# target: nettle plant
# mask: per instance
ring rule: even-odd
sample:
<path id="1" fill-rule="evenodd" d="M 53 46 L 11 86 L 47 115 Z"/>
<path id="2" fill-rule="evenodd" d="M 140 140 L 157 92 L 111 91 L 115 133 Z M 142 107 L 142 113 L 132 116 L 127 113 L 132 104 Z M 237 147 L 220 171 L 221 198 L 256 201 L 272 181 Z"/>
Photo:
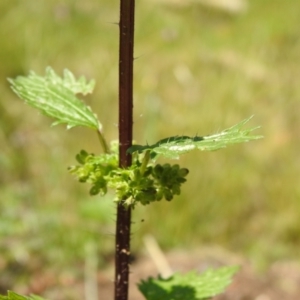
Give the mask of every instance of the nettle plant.
<path id="1" fill-rule="evenodd" d="M 69 71 L 65 69 L 63 77 L 58 76 L 49 66 L 44 76 L 40 76 L 31 71 L 28 76 L 20 76 L 15 79 L 9 79 L 13 91 L 28 104 L 34 107 L 45 115 L 55 119 L 53 125 L 66 124 L 68 129 L 78 126 L 86 127 L 95 131 L 102 148 L 102 153 L 96 155 L 86 150 L 80 150 L 76 157 L 77 164 L 68 168 L 69 172 L 77 178 L 79 182 L 84 182 L 90 185 L 90 194 L 104 196 L 109 189 L 116 191 L 114 200 L 117 210 L 115 260 L 115 300 L 128 300 L 131 211 L 138 205 L 148 205 L 154 202 L 165 200 L 170 201 L 177 195 L 181 193 L 182 184 L 186 182 L 189 170 L 177 164 L 158 164 L 158 158 L 179 159 L 181 155 L 196 149 L 203 151 L 212 151 L 220 149 L 232 144 L 247 142 L 261 138 L 261 136 L 251 135 L 252 131 L 258 128 L 243 129 L 244 125 L 249 121 L 251 117 L 227 129 L 215 134 L 206 136 L 173 136 L 160 140 L 152 145 L 144 145 L 132 144 L 132 89 L 133 67 L 134 0 L 121 0 L 119 68 L 119 140 L 108 143 L 103 133 L 102 125 L 97 116 L 77 95 L 92 93 L 95 83 L 82 77 L 78 79 Z M 184 274 L 175 274 L 166 279 L 161 277 L 144 279 L 138 284 L 138 288 L 147 300 L 169 300 L 173 299 L 188 300 L 208 299 L 222 292 L 229 284 L 238 267 L 222 267 L 216 270 L 209 270 L 201 275 L 194 271 Z M 0 299 L 8 299 L 15 300 L 28 299 L 37 300 L 42 298 L 33 295 L 28 297 L 9 291 L 7 296 L 0 296 Z"/>
<path id="2" fill-rule="evenodd" d="M 44 77 L 40 76 L 32 72 L 26 77 L 20 76 L 15 79 L 8 79 L 14 92 L 28 104 L 40 110 L 44 114 L 57 120 L 52 125 L 66 123 L 68 129 L 78 126 L 84 126 L 95 131 L 102 147 L 103 153 L 96 155 L 85 150 L 81 150 L 76 156 L 77 165 L 70 166 L 68 170 L 81 182 L 87 182 L 90 186 L 90 194 L 104 196 L 110 188 L 115 191 L 114 202 L 129 211 L 139 205 L 147 205 L 153 202 L 164 200 L 171 201 L 176 195 L 180 195 L 182 184 L 186 182 L 186 178 L 189 172 L 187 168 L 181 167 L 177 164 L 158 164 L 157 159 L 161 156 L 171 159 L 178 159 L 181 155 L 196 149 L 204 151 L 211 151 L 223 148 L 230 144 L 240 143 L 260 138 L 249 134 L 258 127 L 244 130 L 241 129 L 249 120 L 249 118 L 219 133 L 207 136 L 174 136 L 163 139 L 152 145 L 133 145 L 127 149 L 127 153 L 132 155 L 132 164 L 125 168 L 119 166 L 119 143 L 113 140 L 109 146 L 102 132 L 102 126 L 95 113 L 78 98 L 76 94 L 85 94 L 93 92 L 94 81 L 87 82 L 83 76 L 77 80 L 70 71 L 65 70 L 63 78 L 59 77 L 49 66 Z M 225 267 L 218 270 L 211 270 L 201 275 L 193 272 L 184 275 L 176 274 L 167 279 L 159 277 L 155 279 L 151 278 L 139 284 L 139 289 L 148 300 L 169 299 L 207 299 L 223 291 L 230 282 L 232 276 L 237 271 L 237 267 Z M 24 297 L 9 291 L 8 296 L 1 296 L 0 299 L 39 299 L 35 297 Z"/>

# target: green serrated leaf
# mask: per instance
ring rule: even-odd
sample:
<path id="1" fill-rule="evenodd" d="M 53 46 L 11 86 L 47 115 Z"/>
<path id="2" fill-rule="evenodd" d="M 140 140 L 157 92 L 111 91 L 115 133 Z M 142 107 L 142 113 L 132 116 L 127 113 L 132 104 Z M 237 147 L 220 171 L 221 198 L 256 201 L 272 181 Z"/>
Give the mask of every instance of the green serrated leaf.
<path id="1" fill-rule="evenodd" d="M 21 295 L 16 293 L 12 291 L 8 291 L 7 293 L 8 295 L 6 296 L 0 295 L 0 300 L 44 300 L 44 298 L 35 295 L 25 296 Z"/>
<path id="2" fill-rule="evenodd" d="M 62 78 L 57 75 L 49 66 L 44 77 L 37 75 L 33 72 L 30 72 L 28 76 L 19 76 L 15 79 L 8 79 L 14 92 L 28 104 L 36 108 L 46 115 L 54 118 L 57 120 L 51 125 L 55 125 L 63 123 L 67 124 L 68 129 L 77 126 L 89 127 L 97 130 L 101 129 L 101 125 L 97 117 L 92 111 L 90 107 L 86 105 L 74 95 L 78 93 L 84 94 L 91 93 L 95 84 L 94 81 L 87 82 L 83 76 L 77 80 L 71 72 L 67 70 L 64 71 L 64 77 Z"/>
<path id="3" fill-rule="evenodd" d="M 199 275 L 194 271 L 188 273 L 184 275 L 176 274 L 167 279 L 159 277 L 155 279 L 150 277 L 147 281 L 142 280 L 138 285 L 138 288 L 147 300 L 201 300 L 208 299 L 218 294 L 222 293 L 231 282 L 233 275 L 238 271 L 238 267 L 234 266 L 235 267 L 225 267 L 215 270 L 209 270 L 204 273 Z"/>
<path id="4" fill-rule="evenodd" d="M 45 299 L 39 296 L 35 295 L 30 295 L 30 300 L 45 300 Z"/>
<path id="5" fill-rule="evenodd" d="M 262 138 L 262 136 L 254 135 L 249 134 L 254 130 L 261 127 L 256 127 L 248 129 L 242 130 L 242 128 L 252 117 L 246 119 L 239 123 L 219 133 L 212 135 L 200 137 L 200 136 L 191 137 L 187 136 L 175 136 L 163 139 L 152 145 L 134 145 L 128 149 L 128 153 L 132 153 L 136 152 L 141 153 L 145 151 L 150 151 L 151 158 L 154 159 L 161 155 L 167 158 L 174 159 L 178 159 L 180 155 L 191 151 L 192 150 L 197 149 L 203 151 L 212 151 L 224 148 L 228 145 L 233 144 L 246 142 Z"/>

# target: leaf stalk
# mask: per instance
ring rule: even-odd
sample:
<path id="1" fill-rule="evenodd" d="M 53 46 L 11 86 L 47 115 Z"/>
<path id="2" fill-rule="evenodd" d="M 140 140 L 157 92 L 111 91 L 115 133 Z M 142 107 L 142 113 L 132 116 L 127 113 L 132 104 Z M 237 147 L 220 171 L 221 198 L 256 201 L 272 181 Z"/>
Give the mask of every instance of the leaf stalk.
<path id="1" fill-rule="evenodd" d="M 100 129 L 97 130 L 97 135 L 102 148 L 104 152 L 104 153 L 108 153 L 110 152 L 105 138 L 104 137 Z"/>

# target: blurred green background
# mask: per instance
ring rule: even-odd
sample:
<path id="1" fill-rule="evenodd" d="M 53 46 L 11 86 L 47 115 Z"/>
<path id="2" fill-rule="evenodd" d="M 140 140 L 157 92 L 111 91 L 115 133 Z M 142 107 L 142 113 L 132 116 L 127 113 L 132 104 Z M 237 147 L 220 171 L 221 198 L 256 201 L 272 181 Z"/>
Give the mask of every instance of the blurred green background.
<path id="1" fill-rule="evenodd" d="M 136 22 L 134 116 L 134 138 L 138 143 L 155 142 L 159 139 L 176 134 L 203 135 L 220 131 L 254 114 L 250 126 L 262 125 L 257 133 L 266 136 L 263 140 L 235 146 L 216 152 L 194 152 L 181 158 L 180 164 L 190 169 L 189 180 L 183 187 L 182 195 L 169 203 L 157 203 L 147 207 L 136 207 L 133 216 L 133 252 L 143 249 L 142 236 L 151 233 L 165 250 L 177 247 L 188 249 L 205 245 L 217 245 L 243 255 L 261 267 L 280 259 L 299 259 L 300 232 L 299 139 L 300 60 L 299 1 L 265 0 L 250 0 L 244 11 L 231 12 L 225 9 L 210 7 L 194 1 L 185 1 L 185 6 L 179 1 L 140 1 L 136 2 Z M 76 128 L 68 131 L 62 126 L 50 128 L 51 121 L 23 103 L 11 91 L 6 78 L 27 74 L 31 69 L 42 75 L 49 64 L 60 74 L 65 67 L 78 76 L 83 75 L 97 82 L 94 94 L 85 98 L 104 125 L 107 140 L 117 139 L 118 30 L 119 2 L 110 0 L 58 1 L 11 0 L 0 2 L 0 146 L 0 215 L 0 273 L 0 291 L 15 285 L 26 286 L 30 280 L 27 276 L 48 268 L 68 272 L 80 277 L 80 269 L 86 258 L 88 248 L 92 245 L 99 254 L 101 267 L 111 260 L 114 243 L 115 209 L 111 195 L 103 199 L 88 196 L 88 186 L 78 184 L 67 172 L 67 167 L 75 162 L 74 156 L 82 148 L 95 153 L 100 151 L 96 135 L 85 129 Z"/>

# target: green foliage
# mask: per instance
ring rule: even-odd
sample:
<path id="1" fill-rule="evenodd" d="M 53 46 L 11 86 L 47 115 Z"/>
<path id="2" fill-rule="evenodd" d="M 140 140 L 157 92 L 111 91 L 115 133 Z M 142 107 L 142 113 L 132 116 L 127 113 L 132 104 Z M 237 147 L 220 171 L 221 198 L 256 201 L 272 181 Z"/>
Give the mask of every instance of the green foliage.
<path id="1" fill-rule="evenodd" d="M 238 270 L 238 267 L 225 267 L 215 270 L 209 270 L 204 273 L 199 275 L 194 270 L 184 275 L 180 274 L 175 274 L 169 278 L 164 279 L 159 276 L 157 279 L 151 278 L 147 280 L 142 280 L 138 285 L 139 289 L 147 300 L 202 300 L 209 299 L 214 296 L 223 292 L 227 286 L 231 283 L 232 278 Z"/>
<path id="2" fill-rule="evenodd" d="M 121 202 L 126 206 L 134 206 L 137 201 L 145 205 L 153 201 L 159 201 L 163 198 L 169 201 L 173 199 L 173 195 L 180 195 L 180 185 L 186 181 L 185 177 L 189 170 L 181 168 L 177 165 L 170 166 L 169 164 L 152 166 L 148 164 L 150 158 L 155 159 L 160 155 L 170 158 L 178 158 L 182 154 L 195 149 L 211 151 L 226 147 L 229 144 L 239 143 L 260 138 L 262 137 L 248 135 L 258 127 L 245 130 L 241 130 L 242 126 L 250 120 L 249 118 L 217 134 L 201 137 L 176 136 L 164 139 L 151 146 L 134 145 L 127 151 L 132 154 L 136 152 L 140 153 L 145 152 L 142 164 L 137 158 L 131 167 L 126 170 L 118 168 L 118 159 L 117 148 L 109 150 L 106 145 L 106 141 L 100 131 L 101 124 L 88 106 L 74 96 L 78 93 L 91 93 L 95 82 L 86 83 L 84 76 L 77 81 L 72 73 L 66 70 L 62 79 L 48 66 L 45 77 L 41 77 L 32 72 L 26 77 L 18 77 L 14 80 L 9 79 L 13 89 L 19 97 L 46 115 L 58 119 L 54 124 L 66 123 L 68 128 L 76 126 L 84 126 L 96 129 L 105 153 L 98 157 L 83 150 L 75 157 L 80 164 L 69 168 L 70 173 L 75 174 L 80 182 L 87 182 L 91 184 L 90 194 L 95 195 L 99 194 L 106 195 L 108 186 L 116 190 L 116 202 Z"/>
<path id="3" fill-rule="evenodd" d="M 132 166 L 127 169 L 118 168 L 118 147 L 114 143 L 111 150 L 107 148 L 107 144 L 100 130 L 101 125 L 92 110 L 74 95 L 78 93 L 86 94 L 92 92 L 94 81 L 87 83 L 83 76 L 78 81 L 70 71 L 65 70 L 63 79 L 59 77 L 49 66 L 44 77 L 39 76 L 32 72 L 26 77 L 20 76 L 15 79 L 9 79 L 13 89 L 25 102 L 38 109 L 44 114 L 56 119 L 55 124 L 66 123 L 68 128 L 76 126 L 84 126 L 96 129 L 105 153 L 98 156 L 91 154 L 84 150 L 75 156 L 80 165 L 70 167 L 69 172 L 75 175 L 80 182 L 87 182 L 91 184 L 90 195 L 106 195 L 108 187 L 116 190 L 115 202 L 121 202 L 126 206 L 134 207 L 137 202 L 145 205 L 155 201 L 160 201 L 163 197 L 168 201 L 172 200 L 174 195 L 181 195 L 181 184 L 186 181 L 185 177 L 188 173 L 188 169 L 180 168 L 177 164 L 172 166 L 168 164 L 152 166 L 148 165 L 150 158 L 154 160 L 160 155 L 177 160 L 180 155 L 195 149 L 210 151 L 223 148 L 230 144 L 240 143 L 261 138 L 261 136 L 253 136 L 249 135 L 255 128 L 242 130 L 243 125 L 249 121 L 251 117 L 219 133 L 213 135 L 200 137 L 176 136 L 161 140 L 151 146 L 134 145 L 127 151 L 132 154 L 136 152 L 140 154 L 144 152 L 144 159 L 140 162 L 138 156 Z"/>
<path id="4" fill-rule="evenodd" d="M 174 5 L 179 1 L 140 1 L 136 30 L 136 56 L 140 57 L 135 64 L 135 126 L 135 139 L 142 145 L 146 140 L 151 144 L 163 137 L 182 133 L 189 135 L 214 132 L 223 124 L 230 125 L 245 118 L 255 110 L 255 120 L 263 125 L 264 141 L 230 149 L 217 154 L 192 152 L 183 159 L 192 174 L 178 201 L 171 204 L 173 213 L 180 216 L 180 223 L 185 225 L 183 231 L 171 217 L 163 227 L 156 228 L 162 218 L 166 203 L 147 208 L 146 223 L 135 232 L 133 245 L 137 250 L 143 237 L 151 227 L 164 249 L 183 244 L 189 249 L 205 242 L 219 245 L 251 257 L 252 262 L 266 265 L 280 259 L 299 259 L 300 220 L 298 214 L 300 208 L 298 183 L 300 163 L 297 131 L 299 127 L 300 69 L 296 63 L 300 58 L 298 25 L 300 1 L 267 1 L 253 0 L 245 14 L 234 16 L 188 1 L 185 8 Z M 50 65 L 57 71 L 69 66 L 78 74 L 85 73 L 88 78 L 98 78 L 91 106 L 98 115 L 103 111 L 101 121 L 108 136 L 114 137 L 115 128 L 111 124 L 117 123 L 116 83 L 117 73 L 116 53 L 118 49 L 117 29 L 110 24 L 118 19 L 118 1 L 101 0 L 101 11 L 95 1 L 28 1 L 0 1 L 1 71 L 0 89 L 1 93 L 0 115 L 1 131 L 0 135 L 1 199 L 2 222 L 9 223 L 5 227 L 9 232 L 6 239 L 12 239 L 25 246 L 45 235 L 64 236 L 64 243 L 57 239 L 45 247 L 39 242 L 34 257 L 40 257 L 45 267 L 53 265 L 55 254 L 49 258 L 49 253 L 59 247 L 69 269 L 81 259 L 73 255 L 74 247 L 67 243 L 67 235 L 61 227 L 49 229 L 45 226 L 35 225 L 36 234 L 27 236 L 16 230 L 16 223 L 21 225 L 40 214 L 44 219 L 50 209 L 62 223 L 71 218 L 77 226 L 69 225 L 67 231 L 75 231 L 86 239 L 80 230 L 82 221 L 77 207 L 87 202 L 107 203 L 112 211 L 107 214 L 105 206 L 102 215 L 113 213 L 113 206 L 106 201 L 85 196 L 85 186 L 77 184 L 66 176 L 61 164 L 83 147 L 96 152 L 89 134 L 81 135 L 82 145 L 78 148 L 77 135 L 82 129 L 76 129 L 70 133 L 59 129 L 50 131 L 37 113 L 16 100 L 5 80 L 7 76 L 14 78 L 16 74 L 26 74 L 29 67 L 42 75 L 45 66 Z M 111 244 L 111 238 L 98 235 L 99 244 Z M 145 218 L 145 211 L 143 207 L 135 211 L 135 218 Z M 61 202 L 72 208 L 62 215 Z M 9 203 L 17 201 L 16 207 L 9 207 Z M 58 145 L 57 140 L 63 140 L 63 148 Z M 5 243 L 11 258 L 10 246 Z M 7 255 L 2 253 L 2 259 L 7 260 Z M 21 277 L 15 272 L 15 281 Z M 24 272 L 30 263 L 28 258 Z M 28 213 L 20 212 L 20 207 Z"/>
<path id="5" fill-rule="evenodd" d="M 175 136 L 163 139 L 152 145 L 140 146 L 142 145 L 134 145 L 127 151 L 130 153 L 136 152 L 141 153 L 145 151 L 150 151 L 152 159 L 161 155 L 162 156 L 173 159 L 178 159 L 180 155 L 191 151 L 192 150 L 197 149 L 203 151 L 212 151 L 224 148 L 228 145 L 233 144 L 246 142 L 262 138 L 262 136 L 254 135 L 249 135 L 252 131 L 260 127 L 256 127 L 245 130 L 242 130 L 242 127 L 253 117 L 250 117 L 231 127 L 219 133 L 207 136 L 198 136 L 194 137 L 182 136 Z"/>
<path id="6" fill-rule="evenodd" d="M 300 60 L 298 24 L 299 1 L 261 1 L 250 1 L 248 12 L 235 17 L 195 4 L 174 8 L 176 1 L 140 2 L 136 36 L 136 56 L 142 55 L 135 65 L 136 76 L 135 81 L 135 107 L 137 115 L 136 124 L 135 137 L 141 144 L 147 139 L 150 144 L 173 133 L 212 133 L 222 124 L 230 125 L 255 111 L 255 117 L 263 126 L 264 135 L 269 137 L 262 142 L 233 148 L 217 154 L 204 153 L 200 155 L 195 151 L 183 159 L 194 175 L 190 177 L 179 201 L 173 202 L 173 215 L 180 215 L 180 224 L 184 224 L 184 230 L 177 230 L 180 226 L 171 218 L 162 226 L 157 226 L 164 216 L 164 208 L 147 207 L 146 223 L 136 231 L 133 241 L 135 249 L 141 244 L 141 238 L 150 229 L 156 231 L 156 236 L 165 249 L 183 244 L 188 248 L 207 242 L 250 256 L 253 262 L 267 264 L 280 259 L 299 259 L 299 191 L 298 184 L 300 161 L 297 138 L 300 121 L 298 116 L 300 92 L 299 82 L 300 70 L 296 62 Z M 44 2 L 29 1 L 0 1 L 2 15 L 0 28 L 1 44 L 0 54 L 2 79 L 0 85 L 1 94 L 0 121 L 2 130 L 0 137 L 1 194 L 2 228 L 8 231 L 5 239 L 12 240 L 25 247 L 43 236 L 64 236 L 47 244 L 37 243 L 35 257 L 39 257 L 44 268 L 53 264 L 56 255 L 48 256 L 57 247 L 66 264 L 60 267 L 72 269 L 80 259 L 72 251 L 80 248 L 68 242 L 68 231 L 77 232 L 83 243 L 89 238 L 79 229 L 91 221 L 87 218 L 82 222 L 77 206 L 107 203 L 111 211 L 107 213 L 107 206 L 98 209 L 107 217 L 115 212 L 110 202 L 84 196 L 85 187 L 67 178 L 62 163 L 70 153 L 80 151 L 75 136 L 80 129 L 71 132 L 68 139 L 65 130 L 49 130 L 36 113 L 15 100 L 3 78 L 26 73 L 29 67 L 43 74 L 44 67 L 50 63 L 57 71 L 71 65 L 78 75 L 82 71 L 98 80 L 94 99 L 104 99 L 92 103 L 93 111 L 110 111 L 101 118 L 101 123 L 106 126 L 117 122 L 116 97 L 116 78 L 117 66 L 115 54 L 118 48 L 117 31 L 110 23 L 118 21 L 118 2 L 103 0 L 101 10 L 97 9 L 98 3 L 90 0 L 82 2 L 56 0 Z M 49 209 L 59 223 L 71 218 L 77 225 L 71 224 L 65 229 L 58 226 L 50 228 L 39 223 L 34 226 L 36 234 L 24 235 L 19 228 L 33 218 L 47 219 Z M 47 147 L 42 136 L 46 130 L 48 144 L 64 140 L 63 147 Z M 93 142 L 88 134 L 81 137 L 85 149 L 93 148 Z M 110 237 L 94 234 L 100 245 L 112 242 Z M 145 218 L 145 209 L 135 210 L 135 218 Z M 2 243 L 13 260 L 10 244 L 2 239 Z M 15 283 L 20 279 L 19 273 L 14 272 Z M 62 215 L 61 201 L 67 208 Z M 24 267 L 31 265 L 31 254 Z M 19 201 L 15 207 L 9 207 L 10 203 Z M 9 257 L 1 251 L 3 261 Z M 94 222 L 91 232 L 99 226 Z M 107 134 L 114 134 L 114 127 Z M 161 203 L 160 207 L 170 204 Z M 265 30 L 256 30 L 257 26 Z"/>
<path id="7" fill-rule="evenodd" d="M 183 275 L 177 273 L 166 279 L 160 277 L 156 278 L 148 278 L 147 280 L 143 280 L 138 284 L 138 288 L 147 300 L 205 300 L 223 292 L 227 286 L 231 283 L 233 275 L 238 271 L 238 267 L 235 266 L 231 267 L 225 267 L 214 270 L 208 270 L 202 274 L 192 271 Z M 0 296 L 0 300 L 43 300 L 43 298 L 34 295 L 28 296 L 23 296 L 8 290 L 8 296 Z"/>
<path id="8" fill-rule="evenodd" d="M 118 168 L 118 158 L 116 153 L 110 154 L 104 154 L 97 156 L 93 154 L 88 154 L 85 150 L 81 150 L 79 154 L 76 155 L 76 160 L 82 165 L 69 167 L 69 172 L 77 177 L 79 182 L 87 182 L 92 184 L 90 191 L 90 195 L 96 195 L 100 193 L 103 197 L 107 192 L 107 186 L 111 173 Z"/>
<path id="9" fill-rule="evenodd" d="M 241 130 L 242 126 L 250 120 L 249 118 L 217 134 L 201 137 L 176 136 L 164 139 L 151 146 L 145 146 L 135 145 L 127 151 L 132 154 L 136 152 L 140 153 L 146 152 L 142 163 L 137 158 L 131 167 L 125 170 L 118 168 L 118 159 L 117 148 L 109 150 L 106 145 L 106 141 L 100 132 L 101 125 L 92 110 L 74 95 L 78 93 L 86 94 L 92 92 L 94 81 L 87 83 L 85 78 L 81 77 L 78 82 L 70 71 L 65 70 L 63 79 L 59 77 L 49 66 L 44 77 L 39 76 L 32 72 L 26 77 L 19 76 L 15 80 L 9 79 L 13 89 L 20 98 L 46 115 L 57 119 L 54 124 L 66 123 L 68 128 L 76 126 L 84 126 L 96 129 L 105 153 L 98 156 L 91 154 L 84 150 L 75 156 L 80 166 L 69 167 L 69 172 L 75 175 L 80 182 L 87 182 L 91 184 L 90 195 L 106 195 L 108 186 L 116 190 L 115 202 L 121 202 L 126 206 L 133 206 L 138 202 L 145 205 L 155 201 L 160 201 L 163 197 L 168 201 L 172 200 L 174 195 L 181 195 L 181 184 L 186 181 L 185 177 L 189 170 L 181 168 L 177 165 L 170 166 L 170 164 L 152 166 L 148 164 L 150 158 L 155 159 L 160 155 L 170 158 L 178 158 L 182 154 L 195 149 L 211 151 L 226 147 L 228 144 L 241 143 L 261 137 L 248 135 L 256 128 Z"/>
<path id="10" fill-rule="evenodd" d="M 8 291 L 7 296 L 1 296 L 0 294 L 0 300 L 44 300 L 44 298 L 34 295 L 27 296 L 23 296 L 19 294 L 15 293 L 11 291 Z"/>
<path id="11" fill-rule="evenodd" d="M 86 182 L 91 184 L 90 194 L 95 195 L 99 194 L 103 196 L 107 193 L 108 188 L 114 189 L 116 192 L 115 202 L 122 202 L 126 207 L 130 206 L 134 207 L 136 203 L 140 203 L 144 205 L 154 201 L 159 201 L 164 198 L 168 201 L 172 200 L 174 195 L 179 195 L 181 192 L 181 184 L 187 181 L 185 178 L 188 174 L 188 170 L 184 168 L 180 168 L 178 164 L 173 165 L 167 164 L 147 165 L 147 158 L 145 154 L 143 161 L 146 161 L 146 168 L 137 158 L 129 169 L 118 168 L 118 158 L 116 150 L 111 149 L 109 154 L 105 153 L 98 156 L 92 154 L 88 154 L 85 150 L 81 150 L 76 156 L 77 161 L 81 164 L 78 166 L 73 166 L 69 168 L 69 172 L 77 177 L 79 182 Z"/>
<path id="12" fill-rule="evenodd" d="M 159 201 L 164 198 L 168 201 L 172 200 L 174 196 L 181 194 L 181 186 L 185 181 L 189 172 L 187 168 L 182 168 L 177 164 L 173 165 L 167 164 L 152 164 L 159 155 L 175 159 L 182 154 L 194 149 L 211 151 L 223 148 L 230 144 L 245 142 L 262 137 L 248 135 L 257 127 L 242 131 L 241 127 L 251 119 L 249 118 L 217 134 L 201 137 L 176 136 L 164 139 L 151 146 L 134 145 L 127 151 L 133 155 L 134 160 L 131 166 L 125 169 L 118 166 L 118 143 L 112 143 L 110 149 L 106 147 L 106 142 L 100 130 L 101 125 L 89 107 L 74 96 L 78 93 L 86 94 L 92 91 L 93 82 L 87 83 L 83 77 L 77 81 L 71 72 L 65 71 L 64 78 L 59 78 L 51 68 L 47 68 L 45 77 L 40 77 L 31 72 L 28 77 L 18 77 L 14 80 L 9 78 L 13 90 L 26 102 L 39 110 L 46 115 L 57 119 L 54 125 L 61 123 L 66 123 L 68 128 L 76 126 L 85 126 L 97 130 L 104 152 L 100 155 L 93 155 L 82 149 L 75 157 L 79 165 L 70 167 L 69 172 L 75 175 L 79 182 L 91 183 L 90 194 L 95 195 L 99 194 L 103 196 L 107 193 L 108 188 L 113 188 L 116 192 L 115 202 L 120 203 L 127 207 L 134 207 L 138 203 L 145 205 L 155 201 Z M 233 268 L 223 268 L 216 271 L 209 271 L 199 277 L 194 271 L 184 276 L 177 274 L 168 279 L 150 279 L 141 283 L 139 287 L 148 300 L 169 299 L 188 299 L 195 300 L 206 299 L 220 293 L 230 282 L 231 278 L 237 269 Z M 11 293 L 9 299 L 31 299 Z"/>
<path id="13" fill-rule="evenodd" d="M 77 81 L 71 72 L 67 70 L 64 71 L 64 77 L 60 78 L 49 66 L 44 77 L 36 75 L 34 72 L 30 72 L 27 77 L 19 76 L 15 79 L 8 79 L 14 92 L 27 103 L 41 111 L 44 114 L 57 120 L 52 124 L 54 125 L 66 123 L 68 129 L 77 126 L 82 126 L 89 127 L 96 130 L 100 130 L 101 126 L 96 116 L 92 111 L 90 107 L 87 106 L 74 95 L 80 93 L 85 95 L 92 92 L 95 82 L 91 81 L 87 83 L 85 78 L 81 77 Z"/>

